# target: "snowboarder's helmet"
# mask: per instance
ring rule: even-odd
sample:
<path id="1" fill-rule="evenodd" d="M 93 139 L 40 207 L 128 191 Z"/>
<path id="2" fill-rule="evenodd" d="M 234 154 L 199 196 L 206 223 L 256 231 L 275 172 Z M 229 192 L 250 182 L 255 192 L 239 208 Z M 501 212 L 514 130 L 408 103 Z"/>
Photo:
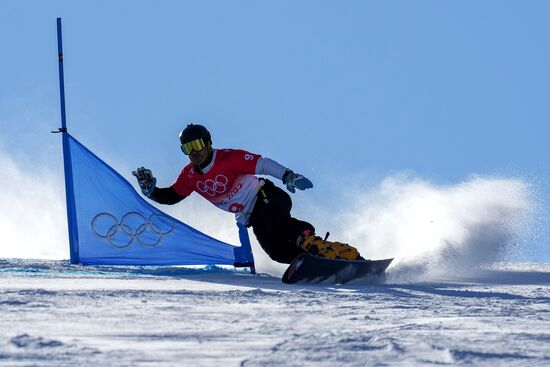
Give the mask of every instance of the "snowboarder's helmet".
<path id="1" fill-rule="evenodd" d="M 202 150 L 208 143 L 212 143 L 211 136 L 208 130 L 204 126 L 196 124 L 188 124 L 186 128 L 182 130 L 179 136 L 182 151 L 186 154 L 190 154 L 194 150 Z"/>
<path id="2" fill-rule="evenodd" d="M 197 139 L 202 139 L 206 142 L 211 142 L 211 136 L 208 130 L 204 126 L 197 124 L 189 123 L 186 128 L 181 131 L 179 137 L 181 144 L 184 144 Z"/>

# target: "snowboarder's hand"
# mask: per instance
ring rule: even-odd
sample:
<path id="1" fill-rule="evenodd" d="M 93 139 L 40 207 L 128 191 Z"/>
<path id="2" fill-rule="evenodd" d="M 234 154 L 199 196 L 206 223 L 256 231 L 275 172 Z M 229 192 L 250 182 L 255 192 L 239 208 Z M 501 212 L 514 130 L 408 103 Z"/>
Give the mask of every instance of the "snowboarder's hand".
<path id="1" fill-rule="evenodd" d="M 139 167 L 136 171 L 132 171 L 132 173 L 137 179 L 142 192 L 145 196 L 149 197 L 155 189 L 156 182 L 156 178 L 155 178 L 150 170 L 143 167 Z"/>
<path id="2" fill-rule="evenodd" d="M 295 193 L 295 189 L 303 190 L 314 187 L 311 181 L 302 175 L 295 173 L 291 170 L 287 170 L 283 177 L 283 182 L 286 186 L 287 190 L 291 192 L 291 193 Z"/>

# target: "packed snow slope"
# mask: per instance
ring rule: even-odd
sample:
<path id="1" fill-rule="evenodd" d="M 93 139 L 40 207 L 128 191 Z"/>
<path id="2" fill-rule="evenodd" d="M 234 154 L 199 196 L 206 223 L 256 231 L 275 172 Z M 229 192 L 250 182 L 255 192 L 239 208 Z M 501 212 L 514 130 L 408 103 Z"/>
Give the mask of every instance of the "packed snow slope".
<path id="1" fill-rule="evenodd" d="M 286 267 L 269 260 L 252 238 L 258 275 L 217 268 L 204 269 L 117 267 L 84 267 L 67 264 L 68 251 L 62 183 L 47 172 L 22 172 L 14 162 L 6 162 L 7 176 L 15 179 L 0 198 L 0 226 L 3 236 L 0 265 L 0 366 L 255 366 L 476 365 L 550 365 L 550 265 L 518 264 L 518 259 L 548 259 L 548 243 L 532 247 L 544 227 L 533 186 L 521 179 L 476 177 L 455 185 L 439 185 L 407 175 L 394 175 L 373 186 L 360 179 L 349 179 L 341 196 L 331 204 L 302 195 L 295 202 L 294 215 L 313 222 L 321 235 L 330 230 L 332 239 L 355 244 L 366 258 L 395 258 L 385 281 L 374 284 L 361 281 L 344 285 L 283 285 L 279 278 Z M 180 205 L 162 209 L 212 236 L 238 244 L 233 218 L 192 197 Z M 39 194 L 30 197 L 24 193 L 35 192 L 37 179 L 42 183 Z M 44 260 L 15 260 L 6 258 L 40 258 Z"/>
<path id="2" fill-rule="evenodd" d="M 283 285 L 278 277 L 265 274 L 256 275 L 219 268 L 196 269 L 180 268 L 88 267 L 69 265 L 66 261 L 0 260 L 0 366 L 213 366 L 305 366 L 426 365 L 525 366 L 550 365 L 550 265 L 523 264 L 487 266 L 468 276 L 449 273 L 420 277 L 414 272 L 390 268 L 386 281 L 376 284 L 360 282 L 343 286 L 325 285 Z"/>

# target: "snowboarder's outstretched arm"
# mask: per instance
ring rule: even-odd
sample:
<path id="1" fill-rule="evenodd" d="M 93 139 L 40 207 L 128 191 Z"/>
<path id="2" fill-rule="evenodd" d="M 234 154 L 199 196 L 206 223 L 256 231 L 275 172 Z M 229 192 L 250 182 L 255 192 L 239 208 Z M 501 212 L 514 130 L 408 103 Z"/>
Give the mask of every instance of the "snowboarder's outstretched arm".
<path id="1" fill-rule="evenodd" d="M 300 190 L 304 190 L 313 187 L 312 182 L 301 174 L 294 173 L 291 169 L 286 168 L 270 158 L 265 158 L 261 157 L 258 161 L 255 174 L 268 175 L 280 179 L 286 186 L 288 191 L 294 193 L 296 188 Z"/>
<path id="2" fill-rule="evenodd" d="M 186 197 L 179 194 L 171 187 L 164 188 L 160 188 L 156 187 L 156 179 L 150 170 L 143 167 L 141 167 L 131 173 L 137 178 L 142 193 L 150 199 L 161 204 L 166 204 L 170 205 L 178 203 Z"/>
<path id="3" fill-rule="evenodd" d="M 173 205 L 181 201 L 186 197 L 179 194 L 171 187 L 161 188 L 156 187 L 149 197 L 149 199 L 161 204 Z"/>

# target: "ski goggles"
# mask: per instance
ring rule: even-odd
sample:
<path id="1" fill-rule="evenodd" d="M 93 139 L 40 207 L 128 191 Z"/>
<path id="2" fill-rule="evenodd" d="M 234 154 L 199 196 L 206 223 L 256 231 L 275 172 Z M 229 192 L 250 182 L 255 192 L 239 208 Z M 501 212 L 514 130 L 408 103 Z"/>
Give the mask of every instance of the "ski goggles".
<path id="1" fill-rule="evenodd" d="M 201 138 L 200 138 L 185 143 L 181 145 L 181 150 L 182 150 L 184 154 L 189 155 L 194 151 L 199 151 L 203 150 L 206 146 L 206 145 L 205 141 Z"/>

